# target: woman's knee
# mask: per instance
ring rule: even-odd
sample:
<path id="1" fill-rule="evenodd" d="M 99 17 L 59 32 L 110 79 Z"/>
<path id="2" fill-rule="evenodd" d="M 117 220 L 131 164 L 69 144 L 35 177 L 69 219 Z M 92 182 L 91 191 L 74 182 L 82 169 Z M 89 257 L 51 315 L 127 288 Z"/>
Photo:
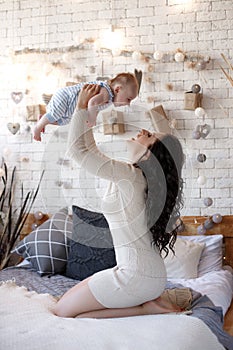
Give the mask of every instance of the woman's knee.
<path id="1" fill-rule="evenodd" d="M 95 298 L 89 288 L 88 284 L 86 280 L 77 285 L 70 290 L 62 296 L 55 306 L 54 310 L 54 314 L 61 317 L 75 317 L 83 313 L 84 313 L 96 310 L 103 309 L 103 307 Z"/>
<path id="2" fill-rule="evenodd" d="M 58 316 L 59 317 L 75 317 L 71 315 L 70 314 L 67 309 L 67 306 L 65 305 L 61 305 L 58 301 L 53 311 L 54 315 Z"/>

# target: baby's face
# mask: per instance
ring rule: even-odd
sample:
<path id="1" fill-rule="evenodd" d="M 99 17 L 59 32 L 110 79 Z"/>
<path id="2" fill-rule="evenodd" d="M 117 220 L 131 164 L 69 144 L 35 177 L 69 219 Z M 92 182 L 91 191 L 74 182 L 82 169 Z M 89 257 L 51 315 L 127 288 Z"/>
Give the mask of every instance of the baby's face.
<path id="1" fill-rule="evenodd" d="M 129 85 L 130 84 L 123 86 L 119 86 L 114 89 L 114 105 L 119 106 L 129 105 L 131 101 L 137 97 L 138 93 L 138 87 L 135 85 L 133 84 Z"/>

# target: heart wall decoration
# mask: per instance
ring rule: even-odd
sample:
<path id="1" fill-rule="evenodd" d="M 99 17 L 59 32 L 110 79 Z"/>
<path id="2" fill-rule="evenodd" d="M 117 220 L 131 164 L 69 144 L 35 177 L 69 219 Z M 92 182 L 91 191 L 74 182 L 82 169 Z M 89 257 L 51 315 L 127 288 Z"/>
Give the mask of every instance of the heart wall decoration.
<path id="1" fill-rule="evenodd" d="M 20 128 L 20 124 L 18 123 L 8 123 L 7 126 L 8 130 L 14 135 L 17 133 Z"/>
<path id="2" fill-rule="evenodd" d="M 12 100 L 17 104 L 18 104 L 22 101 L 23 97 L 23 93 L 21 92 L 12 92 L 11 95 Z"/>

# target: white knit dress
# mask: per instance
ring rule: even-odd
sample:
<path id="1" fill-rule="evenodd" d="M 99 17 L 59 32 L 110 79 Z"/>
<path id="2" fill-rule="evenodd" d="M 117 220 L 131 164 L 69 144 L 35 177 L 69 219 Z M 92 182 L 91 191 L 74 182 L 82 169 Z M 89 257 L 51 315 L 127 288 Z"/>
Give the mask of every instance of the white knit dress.
<path id="1" fill-rule="evenodd" d="M 166 271 L 163 260 L 160 256 L 156 247 L 152 246 L 152 236 L 147 226 L 147 220 L 145 206 L 146 197 L 145 193 L 146 185 L 146 181 L 142 173 L 141 169 L 125 162 L 117 161 L 109 158 L 99 151 L 94 140 L 92 129 L 87 126 L 87 119 L 88 115 L 86 110 L 80 110 L 75 112 L 70 124 L 68 142 L 69 153 L 74 160 L 83 168 L 94 175 L 104 179 L 109 180 L 109 185 L 102 201 L 102 210 L 108 222 L 112 236 L 116 257 L 117 265 L 113 268 L 101 271 L 93 275 L 89 281 L 89 287 L 97 301 L 107 308 L 119 308 L 135 306 L 156 298 L 161 295 L 165 287 L 166 279 Z"/>

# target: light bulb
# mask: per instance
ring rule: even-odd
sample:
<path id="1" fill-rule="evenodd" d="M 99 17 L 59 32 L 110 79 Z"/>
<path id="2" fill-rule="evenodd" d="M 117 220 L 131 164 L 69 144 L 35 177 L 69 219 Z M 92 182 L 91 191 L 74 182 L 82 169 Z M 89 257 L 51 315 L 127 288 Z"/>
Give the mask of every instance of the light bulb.
<path id="1" fill-rule="evenodd" d="M 101 46 L 104 48 L 107 48 L 111 50 L 116 50 L 122 47 L 123 36 L 121 31 L 111 28 L 111 29 L 106 31 L 103 35 L 102 42 Z"/>

